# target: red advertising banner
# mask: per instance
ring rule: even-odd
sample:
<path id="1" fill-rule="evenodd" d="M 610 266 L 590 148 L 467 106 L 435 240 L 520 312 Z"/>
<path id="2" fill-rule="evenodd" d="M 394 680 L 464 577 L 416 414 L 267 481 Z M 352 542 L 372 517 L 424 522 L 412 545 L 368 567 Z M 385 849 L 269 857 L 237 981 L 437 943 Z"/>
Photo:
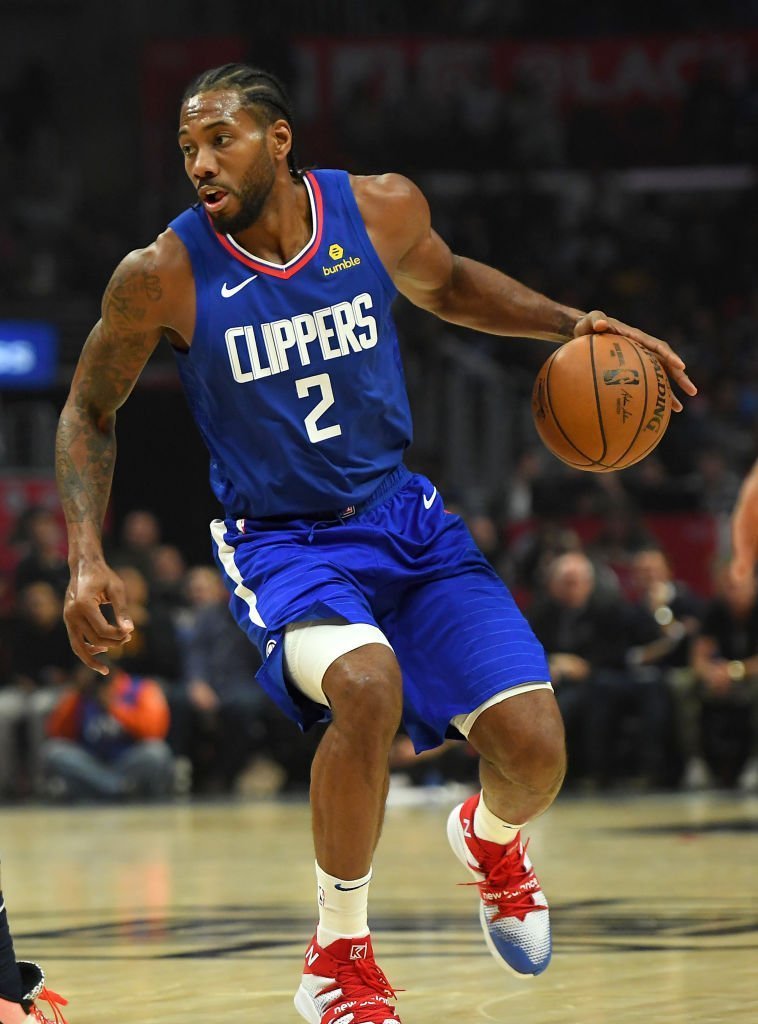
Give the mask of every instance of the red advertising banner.
<path id="1" fill-rule="evenodd" d="M 758 31 L 739 33 L 664 34 L 569 41 L 455 38 L 451 37 L 294 37 L 290 61 L 297 70 L 290 86 L 302 152 L 322 163 L 343 159 L 343 148 L 354 157 L 367 147 L 371 151 L 388 126 L 400 126 L 402 138 L 447 137 L 458 116 L 465 119 L 469 137 L 488 139 L 505 106 L 512 123 L 549 126 L 565 114 L 592 108 L 625 116 L 636 108 L 654 108 L 662 114 L 659 132 L 671 132 L 672 145 L 687 131 L 682 114 L 700 79 L 727 93 L 744 91 L 758 68 Z M 173 135 L 180 95 L 194 74 L 206 68 L 245 57 L 249 42 L 243 37 L 206 37 L 183 39 L 152 40 L 144 46 L 142 68 L 144 155 L 147 187 L 142 198 L 142 211 L 149 214 L 161 195 L 173 193 L 184 200 L 187 194 Z"/>
<path id="2" fill-rule="evenodd" d="M 309 97 L 320 94 L 325 111 L 333 110 L 358 84 L 368 82 L 390 104 L 403 95 L 423 93 L 432 99 L 463 89 L 495 87 L 498 91 L 509 91 L 523 76 L 540 81 L 549 94 L 564 104 L 620 104 L 632 102 L 679 103 L 686 95 L 690 84 L 704 68 L 713 68 L 726 83 L 736 85 L 745 82 L 758 62 L 758 33 L 708 33 L 688 36 L 664 35 L 553 42 L 532 41 L 413 38 L 361 38 L 349 40 L 306 38 L 296 41 L 303 76 L 299 91 Z"/>

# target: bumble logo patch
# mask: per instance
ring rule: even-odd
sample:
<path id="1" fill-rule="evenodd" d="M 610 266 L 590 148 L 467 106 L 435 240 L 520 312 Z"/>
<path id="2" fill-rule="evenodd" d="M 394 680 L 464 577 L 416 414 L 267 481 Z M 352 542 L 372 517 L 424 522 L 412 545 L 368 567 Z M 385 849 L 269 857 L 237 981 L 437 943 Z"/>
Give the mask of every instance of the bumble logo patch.
<path id="1" fill-rule="evenodd" d="M 334 243 L 329 246 L 328 253 L 332 260 L 336 261 L 333 266 L 322 266 L 322 271 L 324 276 L 330 276 L 344 270 L 357 266 L 361 264 L 361 259 L 357 256 L 344 258 L 344 249 L 339 243 Z"/>

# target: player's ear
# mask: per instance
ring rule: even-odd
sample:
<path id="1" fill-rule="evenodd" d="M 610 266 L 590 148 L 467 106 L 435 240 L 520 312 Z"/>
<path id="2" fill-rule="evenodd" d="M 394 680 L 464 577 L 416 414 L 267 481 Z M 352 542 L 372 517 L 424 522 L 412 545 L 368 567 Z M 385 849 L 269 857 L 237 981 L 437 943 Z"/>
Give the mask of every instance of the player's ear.
<path id="1" fill-rule="evenodd" d="M 270 136 L 273 146 L 273 154 L 275 158 L 281 160 L 286 158 L 292 146 L 292 131 L 288 122 L 283 119 L 279 119 L 270 126 Z"/>

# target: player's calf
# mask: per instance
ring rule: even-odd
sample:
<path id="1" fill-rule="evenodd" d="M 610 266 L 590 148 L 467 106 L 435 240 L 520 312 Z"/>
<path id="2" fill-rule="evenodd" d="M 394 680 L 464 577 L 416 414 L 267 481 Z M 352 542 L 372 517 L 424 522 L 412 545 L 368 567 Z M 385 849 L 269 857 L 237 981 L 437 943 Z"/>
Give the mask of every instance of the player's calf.
<path id="1" fill-rule="evenodd" d="M 563 722 L 552 691 L 548 687 L 511 696 L 484 711 L 474 724 L 468 738 L 482 758 L 481 779 L 489 807 L 505 820 L 518 823 L 527 822 L 547 809 L 559 791 L 566 771 L 566 752 Z"/>

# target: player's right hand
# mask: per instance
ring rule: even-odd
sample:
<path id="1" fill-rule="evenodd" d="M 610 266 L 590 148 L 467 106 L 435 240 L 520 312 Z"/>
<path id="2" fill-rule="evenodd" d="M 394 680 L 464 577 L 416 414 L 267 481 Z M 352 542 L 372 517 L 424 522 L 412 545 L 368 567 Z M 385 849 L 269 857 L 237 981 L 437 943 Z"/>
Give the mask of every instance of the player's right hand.
<path id="1" fill-rule="evenodd" d="M 669 375 L 689 397 L 697 394 L 697 387 L 686 374 L 684 361 L 666 342 L 629 325 L 615 318 L 609 317 L 600 310 L 592 310 L 577 321 L 574 330 L 574 337 L 580 337 L 587 334 L 608 332 L 628 337 L 653 353 L 661 362 Z M 672 412 L 683 412 L 683 405 L 676 395 L 672 393 Z"/>
<path id="2" fill-rule="evenodd" d="M 104 561 L 90 562 L 78 569 L 72 569 L 71 580 L 67 589 L 63 615 L 72 650 L 83 663 L 103 676 L 109 673 L 108 667 L 99 662 L 95 656 L 128 641 L 135 627 L 128 613 L 125 592 L 122 580 Z M 112 605 L 116 624 L 111 626 L 101 611 L 103 605 Z"/>

